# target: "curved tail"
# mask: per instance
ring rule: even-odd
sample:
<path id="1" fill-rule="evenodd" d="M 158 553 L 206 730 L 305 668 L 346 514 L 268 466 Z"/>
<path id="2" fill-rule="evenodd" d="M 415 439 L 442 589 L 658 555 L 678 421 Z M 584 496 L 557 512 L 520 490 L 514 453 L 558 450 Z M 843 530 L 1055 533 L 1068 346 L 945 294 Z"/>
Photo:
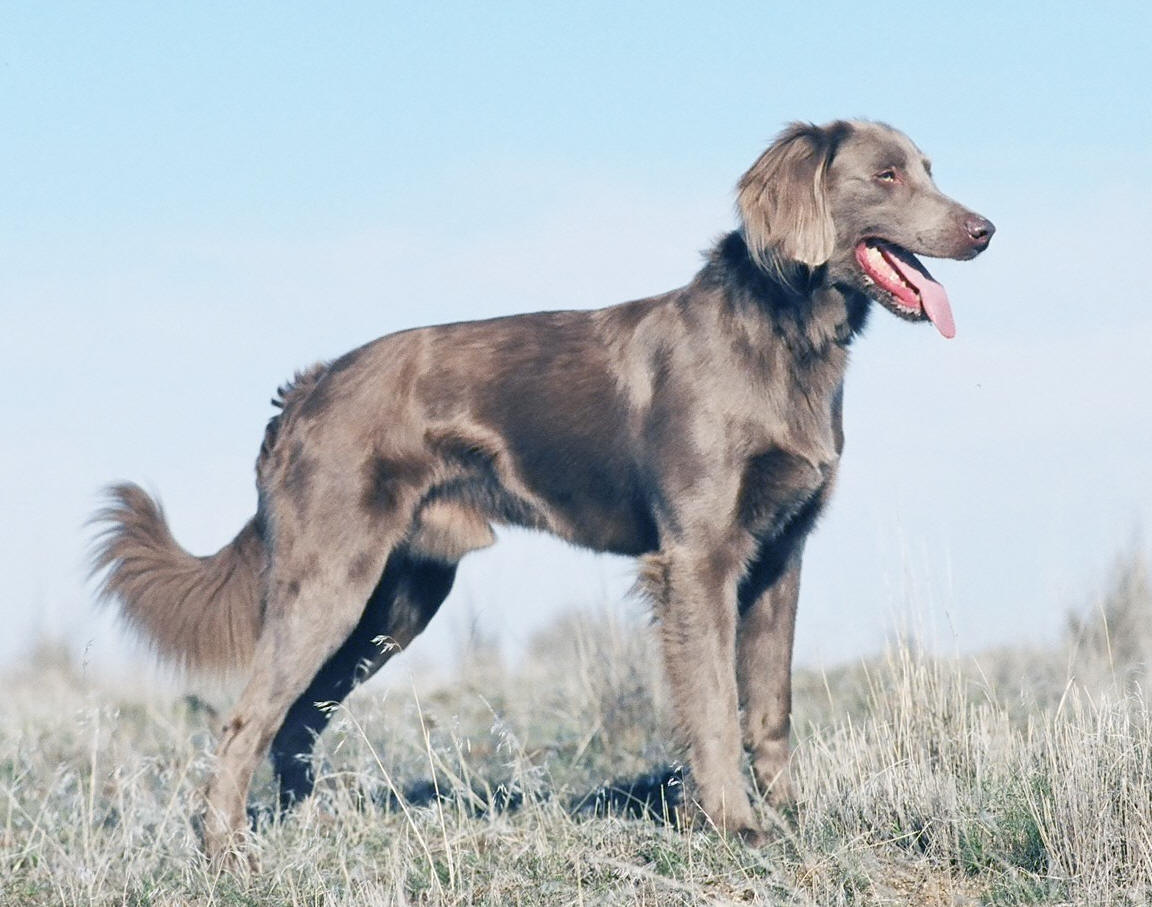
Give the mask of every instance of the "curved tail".
<path id="1" fill-rule="evenodd" d="M 129 482 L 108 488 L 109 505 L 94 516 L 93 523 L 105 525 L 93 543 L 92 573 L 107 569 L 100 585 L 100 597 L 119 601 L 121 617 L 148 641 L 161 657 L 187 669 L 223 674 L 250 662 L 262 624 L 260 580 L 266 557 L 266 549 L 254 518 L 247 523 L 233 541 L 211 556 L 197 557 L 184 550 L 171 535 L 161 505 L 138 486 Z"/>

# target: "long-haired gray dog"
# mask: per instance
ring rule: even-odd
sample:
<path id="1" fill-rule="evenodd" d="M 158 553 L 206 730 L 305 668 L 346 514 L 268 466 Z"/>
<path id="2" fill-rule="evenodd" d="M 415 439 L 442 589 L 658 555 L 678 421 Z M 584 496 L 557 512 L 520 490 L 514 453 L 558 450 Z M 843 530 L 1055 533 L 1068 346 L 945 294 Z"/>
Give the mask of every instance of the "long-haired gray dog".
<path id="1" fill-rule="evenodd" d="M 840 405 L 849 345 L 864 325 L 872 300 L 908 321 L 931 320 L 946 338 L 955 332 L 947 295 L 912 254 L 969 260 L 988 246 L 994 226 L 937 191 L 927 159 L 906 136 L 882 124 L 843 122 L 788 127 L 741 178 L 738 191 L 740 229 L 721 238 L 692 282 L 672 292 L 599 310 L 550 312 L 406 331 L 384 337 L 299 375 L 281 393 L 257 460 L 258 511 L 233 541 L 213 556 L 193 557 L 174 542 L 159 506 L 135 485 L 114 486 L 94 560 L 124 617 L 165 656 L 198 670 L 250 665 L 251 676 L 224 729 L 207 795 L 206 848 L 213 857 L 230 851 L 244 827 L 248 783 L 270 747 L 285 803 L 307 795 L 313 786 L 307 757 L 328 716 L 313 703 L 340 699 L 422 631 L 448 594 L 461 557 L 493 542 L 491 522 L 536 528 L 591 549 L 642 557 L 640 578 L 658 617 L 666 671 L 700 810 L 719 827 L 753 841 L 760 834 L 741 768 L 746 746 L 758 788 L 778 803 L 791 797 L 788 773 L 791 651 L 803 544 L 833 487 L 843 441 Z"/>

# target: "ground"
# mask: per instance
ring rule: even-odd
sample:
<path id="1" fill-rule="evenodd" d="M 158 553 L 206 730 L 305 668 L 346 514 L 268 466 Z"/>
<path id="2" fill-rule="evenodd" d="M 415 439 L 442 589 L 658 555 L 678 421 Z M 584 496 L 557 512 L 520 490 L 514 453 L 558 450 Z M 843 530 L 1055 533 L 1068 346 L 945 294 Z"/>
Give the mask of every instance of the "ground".
<path id="1" fill-rule="evenodd" d="M 251 843 L 261 871 L 248 878 L 216 874 L 200 859 L 194 821 L 226 695 L 189 697 L 170 683 L 139 688 L 90 676 L 63 648 L 46 646 L 5 676 L 6 704 L 0 716 L 0 902 L 7 904 L 751 904 L 882 905 L 1144 904 L 1152 900 L 1152 716 L 1142 690 L 1152 637 L 1152 601 L 1142 560 L 1124 560 L 1087 618 L 1070 619 L 1065 641 L 1050 651 L 1005 650 L 964 657 L 936 657 L 898 640 L 885 655 L 834 671 L 797 673 L 794 773 L 800 795 L 794 812 L 763 811 L 773 842 L 756 851 L 703 830 L 684 832 L 623 818 L 572 819 L 564 808 L 570 797 L 612 778 L 648 770 L 676 757 L 649 628 L 603 612 L 572 615 L 541 636 L 521 663 L 508 669 L 493 649 L 474 646 L 453 680 L 424 687 L 369 685 L 342 706 L 320 744 L 319 794 L 285 821 L 262 819 Z M 527 792 L 521 809 L 478 817 L 466 790 L 484 791 L 502 783 Z M 399 806 L 389 792 L 429 777 L 458 792 L 439 807 Z M 274 802 L 271 774 L 265 767 L 252 794 L 254 805 Z"/>

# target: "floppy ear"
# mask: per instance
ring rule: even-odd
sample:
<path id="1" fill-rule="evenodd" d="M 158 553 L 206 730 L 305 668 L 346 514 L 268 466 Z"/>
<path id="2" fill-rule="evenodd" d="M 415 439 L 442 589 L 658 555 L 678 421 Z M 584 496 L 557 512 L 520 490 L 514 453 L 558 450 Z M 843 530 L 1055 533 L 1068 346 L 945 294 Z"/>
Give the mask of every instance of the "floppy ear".
<path id="1" fill-rule="evenodd" d="M 737 206 L 750 256 L 762 269 L 779 271 L 790 262 L 816 267 L 825 264 L 833 254 L 835 230 L 828 208 L 826 190 L 826 173 L 835 145 L 824 129 L 811 124 L 795 123 L 786 129 L 741 178 L 738 187 Z"/>

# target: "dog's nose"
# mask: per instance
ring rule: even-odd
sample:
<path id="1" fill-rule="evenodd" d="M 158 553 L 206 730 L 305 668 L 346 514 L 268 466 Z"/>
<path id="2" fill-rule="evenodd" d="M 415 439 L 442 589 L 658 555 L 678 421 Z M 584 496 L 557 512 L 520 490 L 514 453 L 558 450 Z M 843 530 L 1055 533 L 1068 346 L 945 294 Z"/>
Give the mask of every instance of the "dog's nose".
<path id="1" fill-rule="evenodd" d="M 965 222 L 965 228 L 974 245 L 979 249 L 986 248 L 995 232 L 995 226 L 990 220 L 978 215 L 970 215 Z"/>

